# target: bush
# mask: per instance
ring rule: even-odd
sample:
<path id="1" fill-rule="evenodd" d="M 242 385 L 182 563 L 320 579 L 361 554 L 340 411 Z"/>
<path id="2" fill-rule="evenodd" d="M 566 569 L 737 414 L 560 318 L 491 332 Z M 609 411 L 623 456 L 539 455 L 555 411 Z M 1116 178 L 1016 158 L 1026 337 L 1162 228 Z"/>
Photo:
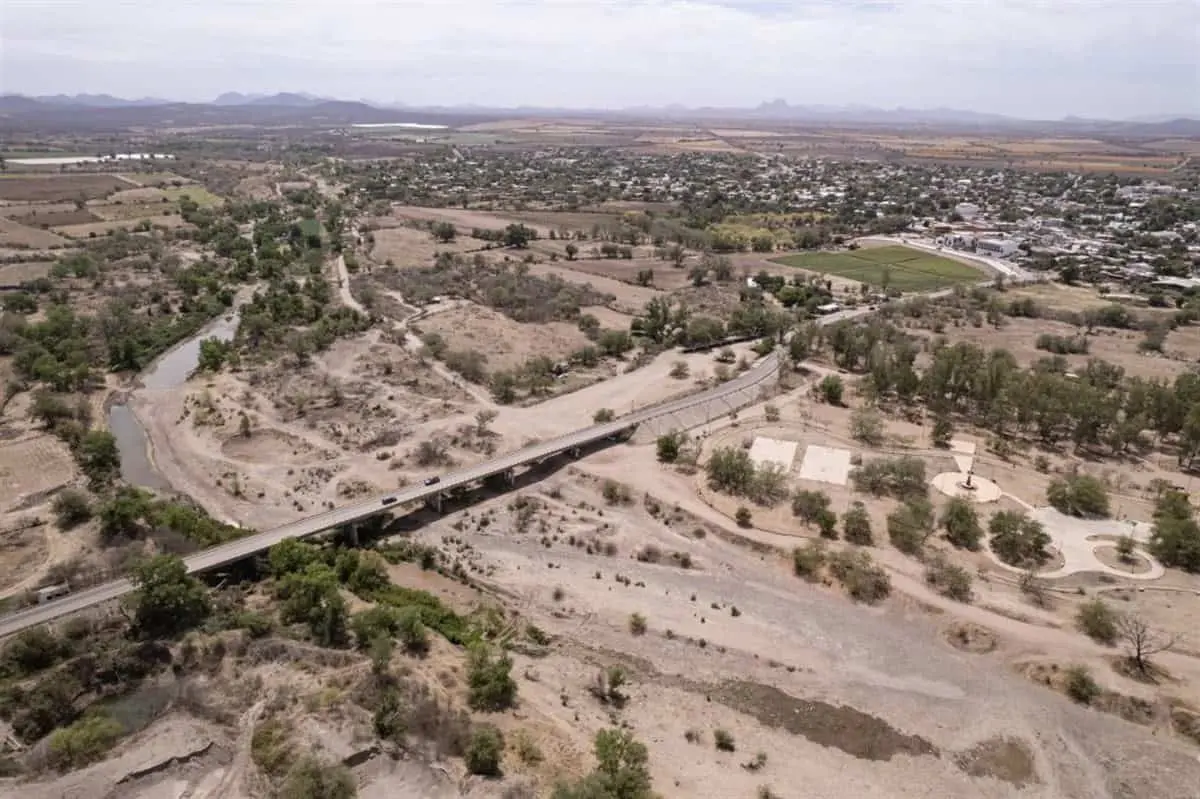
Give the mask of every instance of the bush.
<path id="1" fill-rule="evenodd" d="M 402 608 L 396 613 L 396 634 L 406 651 L 413 653 L 422 653 L 427 651 L 429 643 L 427 631 L 423 622 L 420 609 L 414 606 Z"/>
<path id="2" fill-rule="evenodd" d="M 613 421 L 616 417 L 615 413 L 613 410 L 606 408 L 602 408 L 595 412 L 593 419 L 594 423 L 599 424 L 607 423 Z"/>
<path id="3" fill-rule="evenodd" d="M 1100 695 L 1101 689 L 1092 676 L 1088 668 L 1082 665 L 1073 665 L 1066 672 L 1065 688 L 1069 697 L 1078 702 L 1085 705 L 1089 704 Z"/>
<path id="4" fill-rule="evenodd" d="M 793 563 L 795 574 L 808 580 L 813 583 L 818 579 L 827 559 L 826 547 L 822 540 L 810 540 L 803 546 L 793 549 Z"/>
<path id="5" fill-rule="evenodd" d="M 279 799 L 353 799 L 357 794 L 356 781 L 349 769 L 339 764 L 324 764 L 312 756 L 306 756 L 299 760 L 289 773 L 278 794 Z"/>
<path id="6" fill-rule="evenodd" d="M 1052 480 L 1047 489 L 1047 499 L 1050 505 L 1060 512 L 1069 515 L 1085 518 L 1106 518 L 1110 515 L 1107 490 L 1100 480 L 1090 475 L 1078 474 Z"/>
<path id="7" fill-rule="evenodd" d="M 885 430 L 883 418 L 877 411 L 867 408 L 861 408 L 852 413 L 850 433 L 853 438 L 870 447 L 880 447 L 885 442 Z"/>
<path id="8" fill-rule="evenodd" d="M 495 654 L 484 645 L 478 645 L 471 649 L 468 661 L 468 704 L 474 710 L 486 712 L 497 712 L 513 707 L 517 692 L 517 685 L 511 676 L 512 661 L 505 653 Z"/>
<path id="9" fill-rule="evenodd" d="M 606 479 L 602 485 L 602 494 L 607 503 L 611 505 L 622 504 L 629 504 L 632 500 L 632 496 L 628 486 L 612 479 Z"/>
<path id="10" fill-rule="evenodd" d="M 269 776 L 276 777 L 286 773 L 294 757 L 294 753 L 290 740 L 290 732 L 286 725 L 278 719 L 272 719 L 256 725 L 251 738 L 251 757 L 256 766 Z"/>
<path id="11" fill-rule="evenodd" d="M 647 630 L 647 622 L 645 617 L 641 614 L 635 612 L 629 616 L 629 628 L 632 635 L 639 636 L 644 635 Z"/>
<path id="12" fill-rule="evenodd" d="M 660 462 L 667 463 L 677 462 L 687 438 L 686 434 L 678 431 L 672 431 L 657 438 L 656 443 L 657 458 Z"/>
<path id="13" fill-rule="evenodd" d="M 11 677 L 22 678 L 48 668 L 71 654 L 70 645 L 45 627 L 33 627 L 19 633 L 7 643 L 0 658 L 0 677 Z"/>
<path id="14" fill-rule="evenodd" d="M 735 744 L 733 736 L 727 731 L 721 728 L 719 728 L 713 731 L 713 736 L 715 748 L 721 751 L 730 752 L 735 751 Z"/>
<path id="15" fill-rule="evenodd" d="M 817 393 L 825 403 L 837 406 L 842 404 L 844 392 L 844 383 L 840 377 L 836 375 L 828 375 L 817 385 Z"/>
<path id="16" fill-rule="evenodd" d="M 979 549 L 979 543 L 982 536 L 982 530 L 976 511 L 970 500 L 960 497 L 953 497 L 947 504 L 944 510 L 940 521 L 941 525 L 946 532 L 946 538 L 954 547 L 975 551 Z"/>
<path id="17" fill-rule="evenodd" d="M 968 571 L 961 567 L 950 563 L 944 558 L 939 557 L 931 561 L 927 566 L 925 573 L 925 581 L 942 595 L 960 602 L 969 602 L 973 596 L 971 587 L 972 579 Z"/>
<path id="18" fill-rule="evenodd" d="M 120 723 L 102 713 L 94 713 L 86 716 L 67 727 L 57 730 L 51 734 L 48 742 L 50 761 L 53 766 L 63 770 L 77 768 L 99 760 L 119 739 L 124 731 Z"/>
<path id="19" fill-rule="evenodd" d="M 860 502 L 854 502 L 845 513 L 842 520 L 843 528 L 843 535 L 846 541 L 853 544 L 863 546 L 873 546 L 873 539 L 870 518 L 865 506 Z"/>
<path id="20" fill-rule="evenodd" d="M 87 495 L 80 491 L 68 488 L 60 492 L 54 500 L 52 507 L 58 526 L 63 530 L 68 530 L 91 519 L 93 514 L 93 510 Z"/>
<path id="21" fill-rule="evenodd" d="M 886 598 L 890 593 L 890 578 L 883 569 L 875 565 L 869 555 L 863 550 L 836 552 L 829 557 L 830 572 L 839 580 L 853 599 L 868 604 L 874 604 Z"/>
<path id="22" fill-rule="evenodd" d="M 745 506 L 739 506 L 736 511 L 735 516 L 735 520 L 739 527 L 750 528 L 752 524 L 752 514 L 749 508 Z"/>
<path id="23" fill-rule="evenodd" d="M 469 772 L 473 774 L 492 777 L 499 776 L 501 772 L 500 767 L 504 746 L 504 738 L 500 730 L 490 724 L 484 724 L 477 726 L 473 731 L 465 755 L 465 764 Z"/>
<path id="24" fill-rule="evenodd" d="M 1076 623 L 1079 630 L 1099 643 L 1112 646 L 1116 642 L 1118 635 L 1118 624 L 1119 614 L 1099 598 L 1080 604 L 1076 616 Z"/>

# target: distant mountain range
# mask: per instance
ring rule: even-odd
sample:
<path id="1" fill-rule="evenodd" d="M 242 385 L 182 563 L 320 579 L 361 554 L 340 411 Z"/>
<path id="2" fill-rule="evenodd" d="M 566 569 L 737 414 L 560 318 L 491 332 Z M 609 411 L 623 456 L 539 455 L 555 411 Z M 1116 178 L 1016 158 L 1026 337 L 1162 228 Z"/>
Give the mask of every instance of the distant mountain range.
<path id="1" fill-rule="evenodd" d="M 395 103 L 338 100 L 306 93 L 246 94 L 227 91 L 208 103 L 189 103 L 156 98 L 125 99 L 105 94 L 56 95 L 30 97 L 14 94 L 0 96 L 0 126 L 18 119 L 68 122 L 64 112 L 74 112 L 80 124 L 154 124 L 159 121 L 188 122 L 194 124 L 228 124 L 255 121 L 284 124 L 301 123 L 334 124 L 427 121 L 433 116 L 438 121 L 520 116 L 578 116 L 637 119 L 666 119 L 682 121 L 744 120 L 831 125 L 929 126 L 982 129 L 1062 130 L 1147 136 L 1200 136 L 1200 119 L 1184 114 L 1147 116 L 1129 120 L 1099 120 L 1070 117 L 1060 120 L 1026 120 L 995 114 L 948 108 L 916 109 L 903 108 L 883 109 L 860 105 L 792 105 L 780 98 L 751 108 L 722 107 L 644 106 L 616 110 L 539 107 L 487 107 L 471 105 L 421 107 Z"/>

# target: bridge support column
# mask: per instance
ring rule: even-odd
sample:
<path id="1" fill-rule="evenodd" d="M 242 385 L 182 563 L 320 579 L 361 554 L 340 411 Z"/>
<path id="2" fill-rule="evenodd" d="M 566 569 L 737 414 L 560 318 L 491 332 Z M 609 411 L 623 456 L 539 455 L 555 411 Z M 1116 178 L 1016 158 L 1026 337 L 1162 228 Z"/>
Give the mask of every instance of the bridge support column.
<path id="1" fill-rule="evenodd" d="M 515 478 L 514 469 L 508 469 L 503 472 L 503 476 L 504 482 L 508 485 L 513 485 Z"/>
<path id="2" fill-rule="evenodd" d="M 569 451 L 572 458 L 577 459 L 581 456 L 581 451 L 580 447 L 576 446 L 570 449 Z"/>
<path id="3" fill-rule="evenodd" d="M 430 508 L 439 513 L 442 511 L 442 502 L 443 496 L 440 491 L 425 499 L 426 507 Z"/>
<path id="4" fill-rule="evenodd" d="M 358 525 L 354 522 L 343 526 L 343 536 L 347 545 L 355 549 L 360 546 Z"/>

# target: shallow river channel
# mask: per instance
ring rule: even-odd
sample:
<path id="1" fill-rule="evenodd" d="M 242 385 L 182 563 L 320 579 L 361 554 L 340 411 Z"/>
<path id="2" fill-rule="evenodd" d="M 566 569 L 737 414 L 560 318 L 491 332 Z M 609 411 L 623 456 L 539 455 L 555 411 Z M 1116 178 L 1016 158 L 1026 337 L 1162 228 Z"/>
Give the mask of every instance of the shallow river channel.
<path id="1" fill-rule="evenodd" d="M 177 387 L 186 381 L 198 363 L 200 342 L 207 338 L 216 338 L 226 341 L 232 340 L 238 326 L 238 313 L 234 312 L 213 321 L 194 336 L 184 341 L 152 363 L 140 376 L 141 390 L 150 392 Z M 133 485 L 152 489 L 169 490 L 170 485 L 154 466 L 150 457 L 147 437 L 144 429 L 131 408 L 125 404 L 113 404 L 108 413 L 109 428 L 116 440 L 121 458 L 121 473 L 124 480 Z"/>

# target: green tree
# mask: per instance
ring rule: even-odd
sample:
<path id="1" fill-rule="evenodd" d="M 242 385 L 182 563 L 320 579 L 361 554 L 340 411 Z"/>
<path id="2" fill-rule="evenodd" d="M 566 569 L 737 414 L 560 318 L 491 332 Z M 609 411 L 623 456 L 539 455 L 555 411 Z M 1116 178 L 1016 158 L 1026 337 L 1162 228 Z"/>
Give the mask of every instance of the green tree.
<path id="1" fill-rule="evenodd" d="M 912 500 L 895 509 L 887 518 L 887 528 L 890 542 L 900 551 L 911 556 L 918 556 L 923 552 L 924 544 L 933 530 L 932 510 L 927 500 Z"/>
<path id="2" fill-rule="evenodd" d="M 1200 528 L 1186 492 L 1170 489 L 1161 494 L 1157 500 L 1154 516 L 1154 527 L 1150 542 L 1150 550 L 1164 565 L 1181 569 L 1193 573 L 1200 572 Z"/>
<path id="3" fill-rule="evenodd" d="M 811 524 L 817 521 L 822 512 L 828 510 L 831 502 L 829 496 L 822 491 L 812 490 L 797 490 L 792 499 L 792 513 L 806 524 Z"/>
<path id="4" fill-rule="evenodd" d="M 568 243 L 565 248 L 566 257 L 568 261 L 574 261 L 578 253 L 578 246 L 573 243 Z"/>
<path id="5" fill-rule="evenodd" d="M 481 644 L 472 648 L 468 660 L 468 703 L 473 710 L 485 712 L 498 712 L 512 707 L 515 702 L 517 693 L 517 685 L 511 676 L 512 661 L 506 654 L 493 652 L 489 647 Z"/>
<path id="6" fill-rule="evenodd" d="M 1109 516 L 1109 500 L 1107 490 L 1102 482 L 1094 476 L 1083 474 L 1078 474 L 1052 480 L 1046 490 L 1048 503 L 1061 513 L 1079 517 L 1105 518 Z"/>
<path id="7" fill-rule="evenodd" d="M 535 240 L 537 237 L 536 231 L 520 223 L 514 223 L 507 226 L 504 231 L 503 238 L 504 246 L 521 249 L 526 248 L 531 240 Z"/>
<path id="8" fill-rule="evenodd" d="M 233 345 L 214 337 L 204 338 L 200 343 L 197 369 L 202 372 L 216 372 L 220 370 L 233 352 Z"/>
<path id="9" fill-rule="evenodd" d="M 616 417 L 615 413 L 613 410 L 606 408 L 601 408 L 594 413 L 593 418 L 593 422 L 596 424 L 602 424 L 612 422 Z"/>
<path id="10" fill-rule="evenodd" d="M 931 441 L 935 447 L 943 449 L 948 448 L 954 431 L 953 425 L 949 417 L 944 414 L 940 414 L 935 417 L 931 434 Z"/>
<path id="11" fill-rule="evenodd" d="M 120 471 L 120 456 L 114 435 L 106 431 L 93 430 L 86 433 L 78 445 L 77 456 L 82 472 L 88 477 L 90 485 L 96 490 L 108 486 Z"/>
<path id="12" fill-rule="evenodd" d="M 836 375 L 827 375 L 818 385 L 817 390 L 819 395 L 824 402 L 831 405 L 839 406 L 843 403 L 844 387 L 844 383 L 840 377 Z"/>
<path id="13" fill-rule="evenodd" d="M 637 741 L 629 731 L 610 729 L 598 732 L 595 739 L 594 749 L 598 764 L 592 773 L 573 784 L 561 784 L 556 787 L 551 799 L 652 799 L 652 783 L 648 767 L 648 751 L 644 745 Z"/>
<path id="14" fill-rule="evenodd" d="M 860 502 L 854 502 L 843 516 L 843 536 L 847 542 L 862 546 L 873 546 L 873 539 L 870 518 L 865 506 Z"/>
<path id="15" fill-rule="evenodd" d="M 505 743 L 501 731 L 491 724 L 480 724 L 473 730 L 464 757 L 466 767 L 471 774 L 493 777 L 501 775 L 500 767 Z"/>
<path id="16" fill-rule="evenodd" d="M 448 243 L 454 240 L 457 235 L 457 227 L 452 223 L 443 221 L 441 222 L 435 222 L 431 227 L 431 232 L 435 239 L 442 243 Z"/>
<path id="17" fill-rule="evenodd" d="M 755 465 L 746 450 L 733 447 L 724 447 L 714 450 L 705 467 L 709 484 L 714 489 L 737 495 L 744 495 L 750 490 L 756 471 Z"/>
<path id="18" fill-rule="evenodd" d="M 174 555 L 159 555 L 143 560 L 133 567 L 131 579 L 135 589 L 128 601 L 133 615 L 134 627 L 141 635 L 151 638 L 171 637 L 197 625 L 206 618 L 210 610 L 210 603 L 204 586 L 200 581 L 189 575 L 182 559 Z"/>
<path id="19" fill-rule="evenodd" d="M 978 550 L 983 531 L 973 504 L 967 499 L 960 497 L 953 497 L 946 505 L 941 516 L 940 523 L 946 533 L 947 540 L 956 547 L 973 551 Z"/>
<path id="20" fill-rule="evenodd" d="M 1050 558 L 1047 547 L 1052 543 L 1042 524 L 1018 511 L 999 511 L 989 520 L 990 546 L 993 552 L 1004 562 L 1017 568 L 1028 568 L 1040 566 Z"/>
<path id="21" fill-rule="evenodd" d="M 629 332 L 624 330 L 608 329 L 601 332 L 598 337 L 596 343 L 605 356 L 620 357 L 633 348 L 633 341 Z"/>
<path id="22" fill-rule="evenodd" d="M 339 646 L 347 642 L 347 608 L 340 593 L 337 573 L 325 563 L 311 563 L 301 572 L 289 573 L 276 583 L 276 596 L 282 600 L 280 611 L 281 620 L 286 624 L 306 623 L 314 640 L 322 646 Z"/>

